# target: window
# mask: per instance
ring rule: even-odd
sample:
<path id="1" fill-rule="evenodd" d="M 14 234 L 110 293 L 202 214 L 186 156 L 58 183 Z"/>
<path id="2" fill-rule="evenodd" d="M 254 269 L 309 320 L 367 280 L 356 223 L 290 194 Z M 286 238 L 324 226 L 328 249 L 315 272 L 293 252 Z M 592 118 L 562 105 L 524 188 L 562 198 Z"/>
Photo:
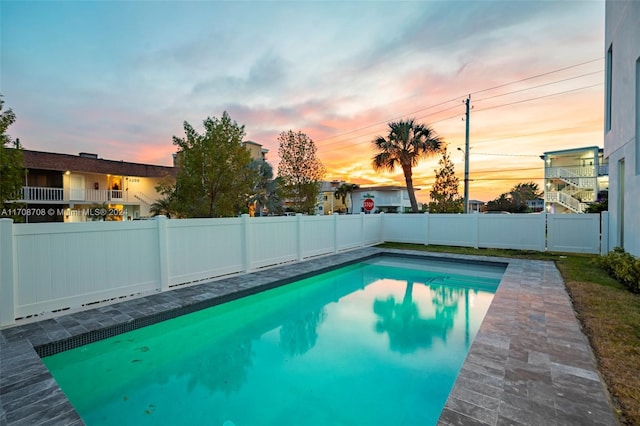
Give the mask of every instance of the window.
<path id="1" fill-rule="evenodd" d="M 612 72 L 613 58 L 612 45 L 609 46 L 606 57 L 606 81 L 605 94 L 606 98 L 605 103 L 605 132 L 609 132 L 611 130 L 612 122 Z"/>

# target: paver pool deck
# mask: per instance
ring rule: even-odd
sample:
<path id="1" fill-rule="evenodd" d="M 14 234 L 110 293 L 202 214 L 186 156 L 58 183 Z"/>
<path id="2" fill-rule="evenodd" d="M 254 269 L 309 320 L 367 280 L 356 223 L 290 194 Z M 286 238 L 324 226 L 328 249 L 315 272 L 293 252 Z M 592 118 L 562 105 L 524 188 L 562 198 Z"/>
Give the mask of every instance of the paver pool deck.
<path id="1" fill-rule="evenodd" d="M 106 337 L 115 330 L 124 331 L 204 307 L 267 287 L 293 281 L 303 275 L 310 275 L 380 253 L 408 254 L 417 256 L 498 262 L 508 264 L 504 276 L 441 414 L 438 425 L 618 425 L 605 387 L 597 371 L 594 356 L 577 320 L 562 279 L 553 262 L 468 256 L 384 249 L 369 247 L 304 261 L 149 295 L 36 321 L 26 321 L 0 330 L 0 426 L 35 425 L 80 425 L 84 423 L 42 362 L 38 353 L 53 351 Z"/>

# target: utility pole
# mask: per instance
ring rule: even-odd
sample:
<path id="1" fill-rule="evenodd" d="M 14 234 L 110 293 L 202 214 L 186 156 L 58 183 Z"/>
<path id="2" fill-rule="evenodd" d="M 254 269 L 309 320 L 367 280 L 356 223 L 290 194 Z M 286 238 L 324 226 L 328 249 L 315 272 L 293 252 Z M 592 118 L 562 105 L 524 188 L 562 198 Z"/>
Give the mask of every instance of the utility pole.
<path id="1" fill-rule="evenodd" d="M 465 131 L 465 145 L 464 154 L 465 158 L 464 165 L 465 168 L 464 173 L 464 202 L 463 211 L 465 214 L 469 213 L 469 148 L 469 128 L 470 106 L 470 95 L 468 95 L 468 98 L 464 101 L 466 109 L 465 116 L 465 122 L 466 126 Z"/>

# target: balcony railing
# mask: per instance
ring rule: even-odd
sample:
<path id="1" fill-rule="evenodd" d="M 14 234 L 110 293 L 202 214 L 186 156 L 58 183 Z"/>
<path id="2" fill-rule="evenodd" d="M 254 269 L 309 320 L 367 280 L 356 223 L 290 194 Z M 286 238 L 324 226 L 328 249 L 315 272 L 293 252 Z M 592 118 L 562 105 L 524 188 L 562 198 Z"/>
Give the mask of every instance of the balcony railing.
<path id="1" fill-rule="evenodd" d="M 16 201 L 25 202 L 43 202 L 47 203 L 60 202 L 80 202 L 101 203 L 129 201 L 128 191 L 116 190 L 75 189 L 66 190 L 62 188 L 38 187 L 24 186 L 20 192 Z"/>
<path id="2" fill-rule="evenodd" d="M 545 193 L 545 201 L 548 202 L 557 203 L 562 205 L 577 213 L 583 213 L 587 205 L 568 194 L 561 192 L 552 191 L 552 192 Z"/>
<path id="3" fill-rule="evenodd" d="M 546 178 L 568 178 L 591 177 L 596 177 L 596 171 L 594 166 L 586 166 L 584 167 L 551 167 L 546 169 Z"/>
<path id="4" fill-rule="evenodd" d="M 608 176 L 609 172 L 608 164 L 603 164 L 605 165 L 599 165 L 597 170 L 598 174 L 598 176 Z"/>
<path id="5" fill-rule="evenodd" d="M 56 202 L 60 202 L 64 201 L 64 193 L 63 188 L 39 187 L 31 187 L 27 186 L 22 188 L 22 190 L 20 194 L 21 198 L 19 201 L 35 201 Z"/>
<path id="6" fill-rule="evenodd" d="M 123 190 L 93 190 L 89 189 L 81 190 L 70 189 L 70 199 L 74 201 L 108 202 L 111 201 L 123 201 Z"/>

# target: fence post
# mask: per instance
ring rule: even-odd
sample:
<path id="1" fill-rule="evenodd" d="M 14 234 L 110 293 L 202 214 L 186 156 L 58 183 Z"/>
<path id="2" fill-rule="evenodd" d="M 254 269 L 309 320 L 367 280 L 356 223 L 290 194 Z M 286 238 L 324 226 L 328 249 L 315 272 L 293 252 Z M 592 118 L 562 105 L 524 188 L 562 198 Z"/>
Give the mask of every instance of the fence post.
<path id="1" fill-rule="evenodd" d="M 246 274 L 251 270 L 250 247 L 250 243 L 249 220 L 250 216 L 247 214 L 241 214 L 241 234 L 242 254 L 243 270 Z"/>
<path id="2" fill-rule="evenodd" d="M 296 217 L 297 225 L 296 229 L 297 235 L 297 261 L 303 261 L 303 226 L 302 222 L 303 216 L 301 213 L 296 213 Z"/>
<path id="3" fill-rule="evenodd" d="M 169 257 L 168 252 L 167 217 L 163 215 L 160 215 L 156 217 L 157 222 L 158 238 L 159 269 L 160 289 L 163 292 L 169 290 L 169 276 L 168 265 Z"/>
<path id="4" fill-rule="evenodd" d="M 478 249 L 480 245 L 479 243 L 480 239 L 480 215 L 476 213 L 471 213 L 473 217 L 474 241 L 474 249 Z"/>
<path id="5" fill-rule="evenodd" d="M 365 213 L 361 211 L 360 216 L 360 247 L 364 247 L 365 245 L 365 227 L 364 223 L 365 217 Z"/>
<path id="6" fill-rule="evenodd" d="M 15 305 L 14 258 L 13 235 L 13 219 L 4 218 L 0 220 L 0 326 L 15 324 Z"/>
<path id="7" fill-rule="evenodd" d="M 550 238 L 554 238 L 554 234 L 550 236 L 549 229 L 549 218 L 548 213 L 544 212 L 540 214 L 542 223 L 541 226 L 542 230 L 542 234 L 540 242 L 539 251 L 543 252 L 547 251 L 550 245 Z"/>
<path id="8" fill-rule="evenodd" d="M 338 230 L 338 223 L 339 217 L 338 213 L 333 213 L 333 230 L 334 244 L 334 248 L 333 252 L 334 254 L 338 252 L 338 239 L 339 235 Z"/>
<path id="9" fill-rule="evenodd" d="M 609 252 L 609 213 L 610 212 L 606 211 L 601 212 L 600 221 L 600 254 L 604 256 Z"/>
<path id="10" fill-rule="evenodd" d="M 424 215 L 425 225 L 425 240 L 424 245 L 427 246 L 429 245 L 430 227 L 430 221 L 429 212 L 427 211 L 422 215 Z"/>

